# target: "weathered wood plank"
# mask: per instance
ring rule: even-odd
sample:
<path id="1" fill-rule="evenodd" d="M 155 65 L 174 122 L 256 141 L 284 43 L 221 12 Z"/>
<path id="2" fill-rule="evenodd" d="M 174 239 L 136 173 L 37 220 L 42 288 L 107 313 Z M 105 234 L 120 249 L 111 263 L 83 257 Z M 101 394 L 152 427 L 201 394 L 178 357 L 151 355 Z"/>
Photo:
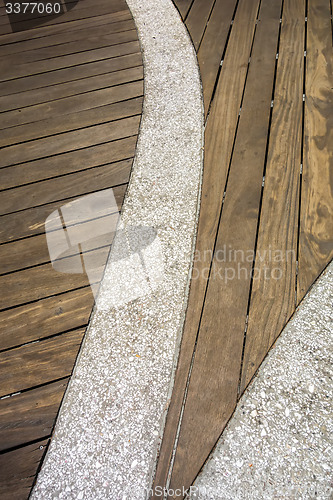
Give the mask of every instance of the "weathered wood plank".
<path id="1" fill-rule="evenodd" d="M 0 400 L 0 451 L 22 445 L 25 443 L 45 438 L 51 435 L 60 404 L 68 383 L 68 378 L 25 392 Z"/>
<path id="2" fill-rule="evenodd" d="M 86 93 L 83 98 L 81 94 L 28 107 L 21 110 L 14 110 L 5 112 L 1 114 L 2 119 L 1 124 L 1 128 L 14 127 L 19 125 L 28 123 L 30 124 L 39 120 L 41 116 L 51 117 L 65 116 L 69 114 L 76 113 L 85 110 L 97 108 L 101 106 L 127 100 L 131 98 L 139 97 L 143 95 L 143 81 L 139 81 L 104 89 L 98 90 Z"/>
<path id="3" fill-rule="evenodd" d="M 76 80 L 72 82 L 50 86 L 5 96 L 0 98 L 0 108 L 1 112 L 8 111 L 14 109 L 21 109 L 25 107 L 43 103 L 52 100 L 61 99 L 79 94 L 127 83 L 143 79 L 143 69 L 140 65 L 136 67 L 108 73 L 87 79 Z M 45 117 L 41 120 L 45 121 Z M 67 127 L 64 123 L 63 126 Z"/>
<path id="4" fill-rule="evenodd" d="M 0 168 L 32 161 L 41 158 L 47 158 L 51 156 L 91 147 L 123 138 L 133 136 L 137 133 L 140 121 L 140 115 L 138 115 L 103 124 L 96 125 L 86 128 L 72 131 L 49 137 L 39 139 L 3 148 L 0 161 Z"/>
<path id="5" fill-rule="evenodd" d="M 255 263 L 255 274 L 251 296 L 241 381 L 241 392 L 245 389 L 274 341 L 295 310 L 295 293 L 298 226 L 300 168 L 301 160 L 302 118 L 305 20 L 305 0 L 287 0 L 284 4 L 279 55 L 268 156 Z"/>
<path id="6" fill-rule="evenodd" d="M 236 406 L 251 277 L 251 270 L 256 238 L 268 132 L 282 1 L 277 0 L 261 3 L 260 20 L 256 32 L 240 119 L 216 243 L 212 268 L 203 310 L 192 369 L 181 426 L 171 480 L 171 488 L 181 486 L 185 480 L 186 487 L 190 485 L 210 453 Z M 195 432 L 200 427 L 201 433 Z"/>
<path id="7" fill-rule="evenodd" d="M 309 0 L 308 8 L 306 73 L 304 135 L 303 168 L 301 197 L 298 280 L 297 278 L 297 303 L 299 303 L 314 281 L 333 257 L 333 179 L 332 175 L 333 167 L 333 110 L 332 77 L 333 72 L 332 45 L 330 14 L 330 6 L 328 0 L 321 0 L 317 1 Z"/>
<path id="8" fill-rule="evenodd" d="M 34 444 L 23 447 L 5 454 L 0 455 L 0 496 L 2 500 L 26 500 L 29 496 L 30 491 L 40 462 L 43 458 L 50 440 L 43 440 Z"/>
<path id="9" fill-rule="evenodd" d="M 48 216 L 63 205 L 76 202 L 78 200 L 77 196 L 69 199 L 66 199 L 38 207 L 29 209 L 4 216 L 2 218 L 0 229 L 0 243 L 22 239 L 30 236 L 44 233 L 45 229 L 45 221 Z M 127 184 L 113 188 L 113 192 L 117 205 L 118 212 L 120 211 L 127 186 Z M 108 215 L 105 211 L 105 206 L 97 207 L 93 211 L 95 219 Z M 97 194 L 96 199 L 97 205 L 98 205 L 99 198 Z"/>
<path id="10" fill-rule="evenodd" d="M 194 45 L 195 49 L 198 50 L 208 20 L 215 0 L 194 0 L 194 1 L 185 23 L 188 29 Z"/>
<path id="11" fill-rule="evenodd" d="M 205 115 L 207 115 L 220 65 L 226 42 L 232 18 L 237 0 L 224 0 L 215 3 L 212 13 L 210 18 L 201 44 L 197 55 L 200 68 L 202 81 L 205 111 Z"/>
<path id="12" fill-rule="evenodd" d="M 173 393 L 167 417 L 165 429 L 156 476 L 156 485 L 165 485 L 185 392 L 188 375 L 202 310 L 207 283 L 207 273 L 209 269 L 216 237 L 226 178 L 230 161 L 245 81 L 259 3 L 257 0 L 241 0 L 235 19 L 231 33 L 227 51 L 211 112 L 208 118 L 205 134 L 205 164 L 203 178 L 201 206 L 198 227 L 196 247 L 196 258 L 194 264 L 187 311 L 175 380 Z M 185 473 L 191 475 L 193 471 L 189 470 Z M 184 480 L 188 481 L 188 475 Z"/>
<path id="13" fill-rule="evenodd" d="M 179 11 L 181 16 L 184 21 L 186 17 L 193 2 L 193 0 L 174 0 L 174 3 Z"/>
<path id="14" fill-rule="evenodd" d="M 26 77 L 22 79 L 12 80 L 5 82 L 0 82 L 0 95 L 4 96 L 49 86 L 71 82 L 85 78 L 93 77 L 110 72 L 110 70 L 115 71 L 141 65 L 142 63 L 141 52 L 135 53 L 113 58 L 109 58 L 99 61 L 49 72 Z"/>
<path id="15" fill-rule="evenodd" d="M 0 374 L 0 392 L 1 396 L 10 394 L 54 381 L 54 380 L 70 376 L 72 371 L 74 362 L 82 341 L 85 329 L 81 329 L 70 332 L 48 339 L 36 342 L 0 353 L 0 363 L 2 367 Z"/>
<path id="16" fill-rule="evenodd" d="M 94 302 L 94 298 L 90 286 L 77 290 L 68 292 L 34 302 L 5 311 L 0 312 L 0 350 L 9 349 L 30 342 L 42 339 L 65 331 L 79 328 L 87 325 Z"/>

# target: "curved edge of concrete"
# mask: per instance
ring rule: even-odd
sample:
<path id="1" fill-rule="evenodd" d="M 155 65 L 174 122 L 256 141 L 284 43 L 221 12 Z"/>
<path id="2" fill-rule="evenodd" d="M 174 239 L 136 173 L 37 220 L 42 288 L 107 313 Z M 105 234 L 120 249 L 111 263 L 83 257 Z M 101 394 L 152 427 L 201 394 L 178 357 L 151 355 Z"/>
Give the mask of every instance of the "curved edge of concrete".
<path id="1" fill-rule="evenodd" d="M 122 210 L 121 219 L 91 320 L 68 388 L 58 418 L 53 437 L 31 497 L 35 499 L 141 499 L 147 497 L 156 465 L 156 459 L 163 431 L 168 398 L 171 392 L 185 314 L 194 249 L 202 179 L 204 130 L 202 90 L 195 52 L 187 32 L 171 0 L 126 0 L 137 25 L 143 55 L 145 76 L 145 96 L 139 137 L 129 186 Z"/>

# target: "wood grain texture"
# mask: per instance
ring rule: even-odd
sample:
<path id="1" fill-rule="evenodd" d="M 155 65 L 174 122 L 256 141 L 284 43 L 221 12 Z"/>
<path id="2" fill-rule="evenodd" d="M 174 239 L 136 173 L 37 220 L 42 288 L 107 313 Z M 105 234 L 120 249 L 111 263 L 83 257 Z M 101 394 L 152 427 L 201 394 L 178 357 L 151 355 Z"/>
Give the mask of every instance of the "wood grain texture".
<path id="1" fill-rule="evenodd" d="M 184 21 L 186 17 L 193 2 L 193 0 L 174 0 L 174 3 L 179 11 Z"/>
<path id="2" fill-rule="evenodd" d="M 7 453 L 0 455 L 0 496 L 2 500 L 26 500 L 29 496 L 30 492 L 39 464 L 46 452 L 50 440 L 41 440 L 34 444 L 29 445 Z"/>
<path id="3" fill-rule="evenodd" d="M 196 251 L 186 317 L 176 373 L 172 398 L 169 407 L 161 450 L 156 472 L 155 485 L 164 485 L 166 481 L 173 447 L 185 392 L 187 380 L 203 306 L 209 270 L 217 232 L 225 184 L 229 166 L 241 103 L 254 31 L 259 1 L 255 0 L 242 0 L 236 14 L 235 20 L 210 115 L 209 115 L 205 132 L 205 154 L 201 204 L 197 235 Z M 187 469 L 183 475 L 184 484 L 188 484 L 193 478 L 193 470 Z M 230 87 L 234 91 L 230 95 Z"/>
<path id="4" fill-rule="evenodd" d="M 0 350 L 11 349 L 11 348 L 58 334 L 62 332 L 80 328 L 87 325 L 94 302 L 94 298 L 90 286 L 87 286 L 78 290 L 71 291 L 14 308 L 8 311 L 0 311 L 0 324 L 1 328 L 0 339 Z"/>
<path id="5" fill-rule="evenodd" d="M 81 329 L 70 332 L 64 333 L 49 339 L 39 341 L 0 353 L 0 361 L 2 368 L 0 375 L 0 397 L 53 381 L 62 378 L 70 376 L 72 371 L 74 362 L 80 347 L 85 329 Z"/>
<path id="6" fill-rule="evenodd" d="M 207 115 L 220 66 L 230 26 L 237 1 L 235 0 L 222 0 L 215 3 L 209 20 L 199 49 L 197 54 L 199 63 L 202 81 L 205 111 L 205 115 Z"/>
<path id="7" fill-rule="evenodd" d="M 214 0 L 194 0 L 188 15 L 185 23 L 187 27 L 193 42 L 195 49 L 198 50 L 201 41 L 214 3 Z"/>
<path id="8" fill-rule="evenodd" d="M 272 121 L 267 164 L 255 263 L 255 272 L 249 310 L 248 327 L 246 335 L 241 383 L 241 393 L 245 389 L 274 341 L 295 310 L 295 297 L 299 196 L 299 188 L 301 157 L 303 85 L 305 10 L 305 0 L 287 0 L 284 6 Z"/>
<path id="9" fill-rule="evenodd" d="M 51 434 L 59 408 L 61 402 L 68 383 L 68 378 L 0 400 L 0 452 L 38 439 L 49 437 Z"/>
<path id="10" fill-rule="evenodd" d="M 308 289 L 333 257 L 333 100 L 332 85 L 333 63 L 330 17 L 330 6 L 328 0 L 309 0 L 308 7 L 306 72 L 303 163 L 300 222 L 299 259 L 297 289 L 297 304 L 301 301 Z"/>
<path id="11" fill-rule="evenodd" d="M 197 339 L 193 366 L 190 378 L 171 479 L 171 488 L 191 484 L 211 451 L 236 406 L 244 336 L 251 279 L 251 268 L 257 230 L 269 122 L 280 20 L 281 0 L 263 3 L 260 12 L 260 22 L 257 27 L 233 155 L 210 276 Z M 195 429 L 202 429 L 199 434 Z"/>

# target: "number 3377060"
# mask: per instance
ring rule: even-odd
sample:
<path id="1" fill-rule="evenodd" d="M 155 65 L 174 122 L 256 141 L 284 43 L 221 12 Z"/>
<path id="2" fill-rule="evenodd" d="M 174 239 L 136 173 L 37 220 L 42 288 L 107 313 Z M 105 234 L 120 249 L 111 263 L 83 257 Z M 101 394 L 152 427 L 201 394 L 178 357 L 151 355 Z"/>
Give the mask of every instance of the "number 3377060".
<path id="1" fill-rule="evenodd" d="M 7 14 L 31 13 L 44 14 L 59 14 L 61 11 L 61 7 L 60 3 L 53 3 L 55 4 L 47 3 L 45 4 L 41 2 L 35 2 L 21 3 L 15 2 L 17 3 L 6 3 L 5 5 Z"/>

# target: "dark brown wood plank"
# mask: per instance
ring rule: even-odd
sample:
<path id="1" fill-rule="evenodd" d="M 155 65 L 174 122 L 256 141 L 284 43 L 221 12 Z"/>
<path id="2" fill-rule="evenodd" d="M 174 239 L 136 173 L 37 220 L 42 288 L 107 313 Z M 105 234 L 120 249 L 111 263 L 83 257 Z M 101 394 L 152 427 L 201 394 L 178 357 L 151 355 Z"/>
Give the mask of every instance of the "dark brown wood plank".
<path id="1" fill-rule="evenodd" d="M 53 338 L 35 342 L 24 346 L 0 353 L 0 361 L 2 368 L 0 375 L 0 394 L 3 396 L 51 382 L 57 379 L 68 377 L 72 371 L 74 362 L 82 341 L 85 329 L 81 329 L 61 334 Z"/>
<path id="2" fill-rule="evenodd" d="M 0 451 L 22 445 L 27 442 L 31 442 L 36 440 L 45 438 L 51 435 L 60 404 L 67 386 L 68 378 L 0 400 Z"/>
<path id="3" fill-rule="evenodd" d="M 250 381 L 274 341 L 295 310 L 295 298 L 299 196 L 301 153 L 304 56 L 305 10 L 305 0 L 286 0 L 284 4 L 276 84 L 267 164 L 255 263 L 256 277 L 253 281 L 245 345 L 241 386 L 241 393 Z"/>
<path id="4" fill-rule="evenodd" d="M 34 444 L 23 447 L 5 454 L 0 455 L 0 496 L 2 500 L 27 500 L 40 462 L 44 456 L 50 440 L 43 440 Z"/>
<path id="5" fill-rule="evenodd" d="M 119 57 L 103 59 L 104 60 L 67 68 L 31 76 L 26 76 L 24 79 L 12 80 L 5 82 L 0 82 L 0 94 L 3 96 L 30 90 L 64 83 L 107 73 L 111 71 L 115 71 L 141 65 L 142 61 L 140 52 L 124 55 Z"/>
<path id="6" fill-rule="evenodd" d="M 194 347 L 202 310 L 207 282 L 207 273 L 209 269 L 216 237 L 226 178 L 230 161 L 245 81 L 259 3 L 257 0 L 241 0 L 236 15 L 214 100 L 205 131 L 205 154 L 201 204 L 196 245 L 196 256 L 194 264 L 187 311 L 175 380 L 173 393 L 169 408 L 156 476 L 156 485 L 162 485 L 166 482 L 173 446 L 175 439 Z M 232 98 L 229 89 L 233 89 Z M 191 469 L 185 473 L 191 475 Z M 188 481 L 189 475 L 184 480 Z"/>
<path id="7" fill-rule="evenodd" d="M 183 20 L 186 18 L 190 8 L 193 2 L 193 0 L 174 0 L 174 3 L 177 8 L 178 9 Z"/>
<path id="8" fill-rule="evenodd" d="M 197 55 L 200 68 L 203 90 L 205 113 L 207 115 L 220 65 L 226 42 L 237 0 L 222 0 L 215 3 L 212 13 L 210 18 L 201 44 Z"/>
<path id="9" fill-rule="evenodd" d="M 104 268 L 109 252 L 109 247 L 103 247 L 91 251 L 87 257 L 89 261 L 89 280 L 87 274 L 82 272 L 82 264 L 77 255 L 70 256 L 63 259 L 57 266 L 61 268 L 61 272 L 57 271 L 51 264 L 46 264 L 1 276 L 0 291 L 2 298 L 0 305 L 1 309 L 9 308 L 32 301 L 34 301 L 60 293 L 93 284 L 99 283 L 103 275 Z"/>
<path id="10" fill-rule="evenodd" d="M 94 298 L 90 286 L 86 286 L 85 288 L 61 294 L 9 310 L 0 312 L 0 350 L 9 349 L 26 343 L 31 342 L 60 333 L 64 331 L 75 329 L 87 325 L 94 302 Z"/>
<path id="11" fill-rule="evenodd" d="M 37 38 L 33 38 L 30 40 L 24 40 L 5 45 L 1 45 L 1 36 L 0 39 L 0 44 L 1 48 L 0 53 L 0 57 L 6 57 L 9 55 L 20 53 L 25 54 L 29 52 L 32 54 L 40 50 L 43 54 L 49 47 L 58 47 L 62 45 L 66 46 L 67 43 L 89 38 L 96 38 L 96 27 L 94 26 L 78 30 L 70 30 L 61 34 L 55 34 Z M 97 31 L 103 36 L 108 34 L 119 33 L 130 29 L 134 29 L 135 25 L 133 19 L 123 20 L 99 26 Z"/>
<path id="12" fill-rule="evenodd" d="M 32 237 L 27 240 L 25 239 L 0 245 L 0 275 L 47 263 L 51 260 L 45 234 Z M 90 240 L 89 249 L 82 250 L 83 255 L 86 251 L 111 245 L 118 220 L 118 214 L 107 216 L 80 224 L 80 232 L 83 236 L 82 241 Z M 74 246 L 68 256 L 73 255 L 77 255 L 78 251 Z M 58 233 L 61 238 L 60 231 L 54 231 L 54 238 Z M 92 234 L 101 236 L 88 237 Z"/>
<path id="13" fill-rule="evenodd" d="M 2 217 L 0 229 L 0 243 L 12 241 L 39 234 L 43 234 L 45 230 L 45 220 L 53 212 L 65 204 L 74 203 L 78 200 L 77 196 L 72 198 L 59 201 L 38 207 L 29 209 L 11 214 L 3 216 Z M 116 199 L 118 212 L 120 211 L 128 184 L 126 184 L 113 188 L 113 193 Z M 98 205 L 99 197 L 96 195 L 96 206 L 93 211 L 94 215 L 94 219 L 108 215 L 105 211 L 105 206 L 99 207 Z"/>
<path id="14" fill-rule="evenodd" d="M 214 446 L 236 406 L 250 286 L 252 261 L 247 258 L 254 255 L 267 141 L 280 21 L 282 0 L 261 3 L 260 20 L 256 32 L 235 146 L 215 249 L 213 262 L 198 335 L 194 359 L 180 431 L 170 487 L 180 487 L 185 480 L 186 487 L 191 484 Z M 201 433 L 195 432 L 200 427 Z"/>
<path id="15" fill-rule="evenodd" d="M 333 257 L 333 179 L 332 175 L 333 167 L 333 110 L 332 77 L 333 72 L 332 61 L 332 42 L 330 16 L 330 6 L 328 0 L 321 0 L 317 1 L 309 0 L 308 7 L 305 105 L 303 168 L 301 198 L 299 252 L 299 258 L 297 288 L 297 303 L 300 302 L 309 288 Z"/>
<path id="16" fill-rule="evenodd" d="M 109 166 L 110 172 L 114 167 L 114 173 L 116 174 L 118 168 L 116 162 L 133 157 L 138 136 L 134 136 L 99 145 L 89 149 L 80 150 L 49 158 L 47 160 L 43 159 L 14 166 L 4 168 L 0 171 L 1 187 L 6 189 L 51 178 L 69 174 L 103 165 Z M 48 168 L 44 168 L 47 161 Z"/>
<path id="17" fill-rule="evenodd" d="M 85 110 L 97 108 L 104 105 L 127 100 L 127 99 L 139 97 L 143 95 L 143 85 L 142 81 L 138 81 L 116 86 L 110 88 L 98 90 L 86 93 L 82 97 L 82 94 L 32 106 L 18 110 L 8 111 L 1 114 L 1 128 L 14 127 L 22 124 L 37 122 L 41 116 L 53 118 L 59 116 L 63 117 L 69 114 L 76 113 Z"/>
<path id="18" fill-rule="evenodd" d="M 122 119 L 104 124 L 97 125 L 82 129 L 68 132 L 53 136 L 39 139 L 3 148 L 0 161 L 0 168 L 12 165 L 19 164 L 64 153 L 75 150 L 87 148 L 100 144 L 109 142 L 123 138 L 133 136 L 137 133 L 140 121 L 140 115 L 135 116 Z"/>
<path id="19" fill-rule="evenodd" d="M 195 0 L 188 15 L 185 23 L 187 27 L 193 42 L 195 49 L 198 50 L 201 41 L 214 3 L 214 0 Z"/>

